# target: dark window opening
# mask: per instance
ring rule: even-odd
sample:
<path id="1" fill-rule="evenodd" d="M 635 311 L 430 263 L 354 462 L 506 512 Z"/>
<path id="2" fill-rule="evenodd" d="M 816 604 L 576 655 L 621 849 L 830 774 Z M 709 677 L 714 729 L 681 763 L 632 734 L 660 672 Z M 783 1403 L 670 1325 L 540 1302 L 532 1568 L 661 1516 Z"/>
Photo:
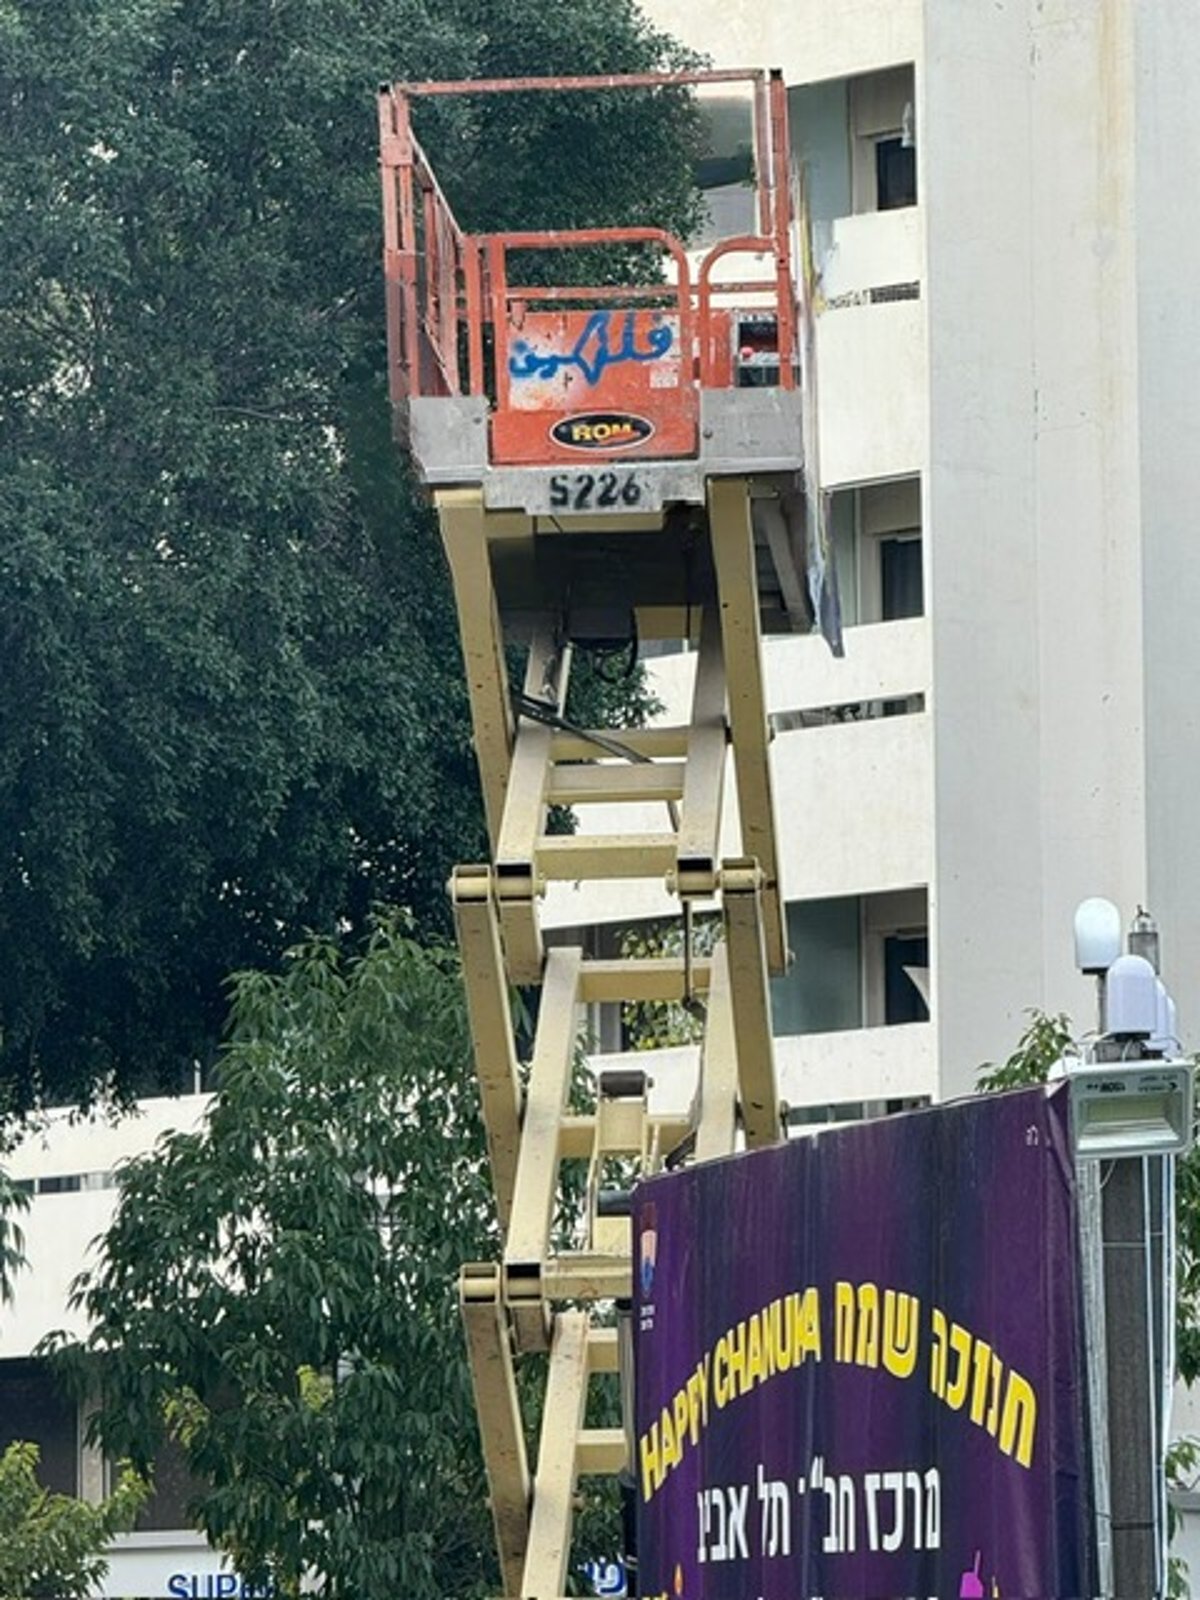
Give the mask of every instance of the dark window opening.
<path id="1" fill-rule="evenodd" d="M 823 1105 L 788 1107 L 785 1124 L 790 1128 L 806 1129 L 810 1127 L 871 1119 L 899 1114 L 924 1108 L 930 1104 L 928 1095 L 903 1098 L 895 1098 L 884 1101 L 849 1102 Z"/>
<path id="2" fill-rule="evenodd" d="M 15 1441 L 30 1441 L 39 1447 L 40 1457 L 37 1475 L 40 1483 L 52 1492 L 73 1496 L 78 1494 L 79 1441 L 76 1407 L 41 1363 L 30 1360 L 14 1360 L 0 1364 L 0 1451 Z"/>
<path id="3" fill-rule="evenodd" d="M 139 1514 L 136 1524 L 136 1531 L 148 1531 L 186 1529 L 193 1526 L 193 1520 L 188 1514 L 188 1503 L 199 1498 L 205 1485 L 191 1473 L 182 1447 L 173 1440 L 167 1440 L 156 1454 L 153 1465 L 154 1492 Z"/>
<path id="4" fill-rule="evenodd" d="M 923 978 L 929 971 L 929 941 L 926 935 L 897 935 L 884 937 L 884 1021 L 886 1025 L 929 1021 L 929 1011 L 915 978 L 907 969 L 915 969 Z"/>
<path id="5" fill-rule="evenodd" d="M 880 211 L 916 205 L 917 199 L 916 150 L 911 143 L 906 146 L 900 136 L 877 140 L 875 148 L 877 207 Z"/>
<path id="6" fill-rule="evenodd" d="M 45 1194 L 67 1193 L 80 1191 L 82 1187 L 82 1179 L 80 1174 L 46 1176 L 38 1182 L 38 1192 Z"/>
<path id="7" fill-rule="evenodd" d="M 923 615 L 922 547 L 920 537 L 886 537 L 879 541 L 882 621 L 889 621 L 917 617 Z"/>
<path id="8" fill-rule="evenodd" d="M 883 700 L 852 702 L 839 705 L 772 712 L 768 718 L 772 734 L 836 726 L 851 722 L 864 722 L 887 716 L 918 714 L 925 710 L 924 694 L 916 693 L 906 696 Z"/>

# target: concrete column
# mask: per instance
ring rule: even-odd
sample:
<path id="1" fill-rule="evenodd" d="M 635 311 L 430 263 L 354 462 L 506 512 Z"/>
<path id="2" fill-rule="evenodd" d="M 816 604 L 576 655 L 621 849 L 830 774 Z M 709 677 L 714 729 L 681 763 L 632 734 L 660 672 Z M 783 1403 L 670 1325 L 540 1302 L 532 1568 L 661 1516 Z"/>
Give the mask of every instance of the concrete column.
<path id="1" fill-rule="evenodd" d="M 927 226 L 930 443 L 926 478 L 934 668 L 936 882 L 934 931 L 943 1094 L 969 1089 L 979 1062 L 1010 1050 L 1032 1005 L 1089 1015 L 1090 997 L 1073 967 L 1070 932 L 1074 905 L 1088 894 L 1107 894 L 1128 909 L 1146 894 L 1145 812 L 1133 136 L 1133 8 L 1123 0 L 1024 0 L 967 9 L 955 0 L 926 0 L 926 44 L 918 122 Z"/>
<path id="2" fill-rule="evenodd" d="M 1200 147 L 1200 18 L 1193 0 L 1158 0 L 1129 8 L 1135 33 L 1138 318 L 1140 435 L 1139 440 L 1143 536 L 1149 900 L 1162 929 L 1166 981 L 1181 998 L 1181 1022 L 1189 1051 L 1200 1043 L 1200 1006 L 1186 1002 L 1200 967 L 1200 839 L 1195 824 L 1196 797 L 1200 792 L 1200 475 L 1196 445 L 1197 353 L 1200 349 L 1200 297 L 1196 292 L 1195 244 L 1200 235 L 1200 191 L 1188 179 L 1189 153 Z"/>

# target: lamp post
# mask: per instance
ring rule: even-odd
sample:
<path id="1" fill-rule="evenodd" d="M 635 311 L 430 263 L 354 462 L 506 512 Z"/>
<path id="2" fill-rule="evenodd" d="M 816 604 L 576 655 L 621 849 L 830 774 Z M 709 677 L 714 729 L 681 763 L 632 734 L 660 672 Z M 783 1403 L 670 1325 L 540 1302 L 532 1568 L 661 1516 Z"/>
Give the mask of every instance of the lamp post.
<path id="1" fill-rule="evenodd" d="M 1191 1145 L 1193 1121 L 1193 1075 L 1189 1064 L 1167 1058 L 1176 1051 L 1173 1004 L 1158 976 L 1158 929 L 1140 906 L 1129 936 L 1129 954 L 1120 954 L 1120 917 L 1109 901 L 1089 900 L 1080 905 L 1075 921 L 1077 966 L 1098 978 L 1100 1033 L 1081 1062 L 1069 1066 L 1074 1139 L 1080 1177 L 1085 1290 L 1089 1338 L 1089 1373 L 1102 1591 L 1105 1596 L 1161 1596 L 1165 1590 L 1167 1541 L 1165 1459 L 1173 1370 L 1174 1156 Z"/>

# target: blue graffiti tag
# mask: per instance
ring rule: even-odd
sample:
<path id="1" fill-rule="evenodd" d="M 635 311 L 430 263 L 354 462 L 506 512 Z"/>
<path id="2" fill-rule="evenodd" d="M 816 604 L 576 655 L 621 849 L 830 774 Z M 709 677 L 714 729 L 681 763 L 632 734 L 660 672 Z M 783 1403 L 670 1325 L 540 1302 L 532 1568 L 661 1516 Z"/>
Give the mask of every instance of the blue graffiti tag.
<path id="1" fill-rule="evenodd" d="M 579 370 L 589 386 L 595 386 L 607 368 L 626 362 L 645 363 L 660 359 L 671 347 L 674 338 L 671 328 L 663 323 L 652 327 L 646 333 L 647 349 L 636 348 L 635 312 L 626 311 L 619 342 L 614 349 L 611 331 L 612 313 L 602 310 L 593 313 L 584 326 L 571 351 L 565 354 L 537 351 L 526 340 L 516 340 L 508 363 L 510 374 L 515 378 L 553 378 L 561 369 L 573 367 Z"/>
<path id="2" fill-rule="evenodd" d="M 580 1569 L 596 1596 L 613 1597 L 617 1600 L 622 1600 L 627 1591 L 626 1573 L 624 1563 L 619 1560 L 594 1560 L 583 1563 Z"/>

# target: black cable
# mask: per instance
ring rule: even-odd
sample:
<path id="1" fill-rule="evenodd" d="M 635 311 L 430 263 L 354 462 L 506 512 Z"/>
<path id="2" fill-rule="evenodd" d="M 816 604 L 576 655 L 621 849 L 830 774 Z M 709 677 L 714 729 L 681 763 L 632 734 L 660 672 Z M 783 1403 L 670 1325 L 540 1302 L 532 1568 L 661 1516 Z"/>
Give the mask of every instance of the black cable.
<path id="1" fill-rule="evenodd" d="M 519 692 L 513 692 L 513 705 L 518 714 L 527 716 L 535 721 L 580 738 L 595 745 L 609 754 L 634 763 L 649 764 L 652 758 L 613 738 L 596 730 L 584 729 L 559 713 L 554 705 L 538 700 Z"/>

